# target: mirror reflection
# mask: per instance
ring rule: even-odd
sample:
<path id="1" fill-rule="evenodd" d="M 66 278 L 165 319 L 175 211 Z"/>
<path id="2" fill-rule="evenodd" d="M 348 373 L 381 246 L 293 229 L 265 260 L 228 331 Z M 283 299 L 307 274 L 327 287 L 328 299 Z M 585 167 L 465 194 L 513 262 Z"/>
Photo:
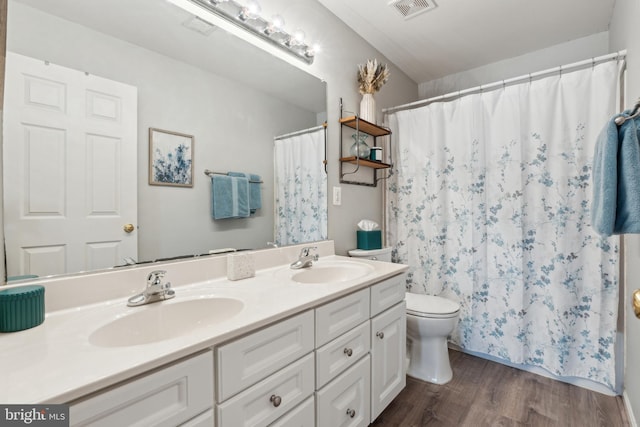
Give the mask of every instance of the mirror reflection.
<path id="1" fill-rule="evenodd" d="M 285 191 L 289 200 L 275 194 L 274 147 L 279 140 L 301 135 L 307 139 L 326 118 L 326 85 L 318 79 L 167 2 L 152 0 L 112 0 L 108 2 L 63 0 L 9 0 L 8 13 L 4 119 L 4 211 L 8 277 L 29 274 L 44 276 L 107 268 L 115 265 L 199 254 L 226 248 L 245 249 L 265 247 L 268 241 L 287 244 L 326 238 L 326 200 L 315 205 L 317 211 L 304 217 L 312 223 L 296 237 L 280 237 L 276 231 L 276 216 L 288 218 L 300 190 Z M 260 177 L 261 206 L 246 218 L 213 219 L 212 184 L 204 170 L 222 173 L 237 172 Z M 190 163 L 189 185 L 150 185 L 150 129 L 160 130 L 160 144 L 172 153 L 188 154 Z M 321 162 L 312 179 L 326 199 L 326 176 Z M 306 148 L 300 162 L 316 150 Z M 286 166 L 296 170 L 298 159 Z"/>

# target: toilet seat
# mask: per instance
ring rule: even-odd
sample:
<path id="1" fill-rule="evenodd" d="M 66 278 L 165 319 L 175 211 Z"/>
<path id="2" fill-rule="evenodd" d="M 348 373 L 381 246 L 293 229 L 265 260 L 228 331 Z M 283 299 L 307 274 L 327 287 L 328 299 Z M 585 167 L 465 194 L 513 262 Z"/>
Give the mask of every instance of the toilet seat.
<path id="1" fill-rule="evenodd" d="M 406 310 L 407 314 L 419 317 L 432 318 L 448 318 L 457 316 L 460 308 L 459 304 L 446 298 L 430 295 L 411 293 L 405 293 L 406 305 Z"/>

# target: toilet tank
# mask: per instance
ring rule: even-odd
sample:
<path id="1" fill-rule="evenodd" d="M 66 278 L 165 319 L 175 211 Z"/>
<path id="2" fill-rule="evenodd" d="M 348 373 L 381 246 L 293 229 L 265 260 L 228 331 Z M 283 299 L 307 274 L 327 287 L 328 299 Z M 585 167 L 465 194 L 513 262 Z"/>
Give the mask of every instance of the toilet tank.
<path id="1" fill-rule="evenodd" d="M 391 255 L 392 247 L 385 247 L 385 248 L 369 250 L 357 249 L 349 250 L 348 252 L 349 256 L 354 257 L 380 261 L 391 262 Z"/>

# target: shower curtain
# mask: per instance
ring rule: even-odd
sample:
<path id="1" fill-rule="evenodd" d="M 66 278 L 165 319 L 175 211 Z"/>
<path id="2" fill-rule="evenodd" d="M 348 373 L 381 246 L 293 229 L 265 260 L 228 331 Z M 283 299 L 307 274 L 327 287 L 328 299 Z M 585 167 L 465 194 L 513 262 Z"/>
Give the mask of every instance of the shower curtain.
<path id="1" fill-rule="evenodd" d="M 615 389 L 615 350 L 618 299 L 618 265 L 619 237 L 601 238 L 590 228 L 591 168 L 596 137 L 608 119 L 615 113 L 619 70 L 615 60 L 581 70 L 556 75 L 391 114 L 387 118 L 393 133 L 394 172 L 387 183 L 387 240 L 394 248 L 394 261 L 409 264 L 408 283 L 411 292 L 439 294 L 461 303 L 460 319 L 451 341 L 466 350 L 485 354 L 515 364 L 542 367 L 556 376 L 585 378 Z"/>
<path id="2" fill-rule="evenodd" d="M 275 166 L 275 242 L 279 245 L 287 245 L 327 239 L 327 178 L 324 168 L 325 131 L 323 126 L 305 133 L 275 138 L 274 160 Z"/>

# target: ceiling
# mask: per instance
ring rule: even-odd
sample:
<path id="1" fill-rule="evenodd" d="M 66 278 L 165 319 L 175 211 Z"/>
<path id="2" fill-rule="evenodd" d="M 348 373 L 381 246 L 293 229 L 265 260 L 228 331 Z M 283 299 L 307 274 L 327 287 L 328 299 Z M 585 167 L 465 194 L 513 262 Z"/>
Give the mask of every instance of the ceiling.
<path id="1" fill-rule="evenodd" d="M 417 83 L 421 83 L 505 59 L 511 58 L 554 45 L 608 30 L 615 0 L 436 0 L 436 7 L 406 19 L 389 3 L 396 3 L 391 0 L 317 0 L 373 46 Z M 419 3 L 424 0 L 405 0 L 405 3 Z M 430 4 L 435 0 L 425 0 Z"/>

